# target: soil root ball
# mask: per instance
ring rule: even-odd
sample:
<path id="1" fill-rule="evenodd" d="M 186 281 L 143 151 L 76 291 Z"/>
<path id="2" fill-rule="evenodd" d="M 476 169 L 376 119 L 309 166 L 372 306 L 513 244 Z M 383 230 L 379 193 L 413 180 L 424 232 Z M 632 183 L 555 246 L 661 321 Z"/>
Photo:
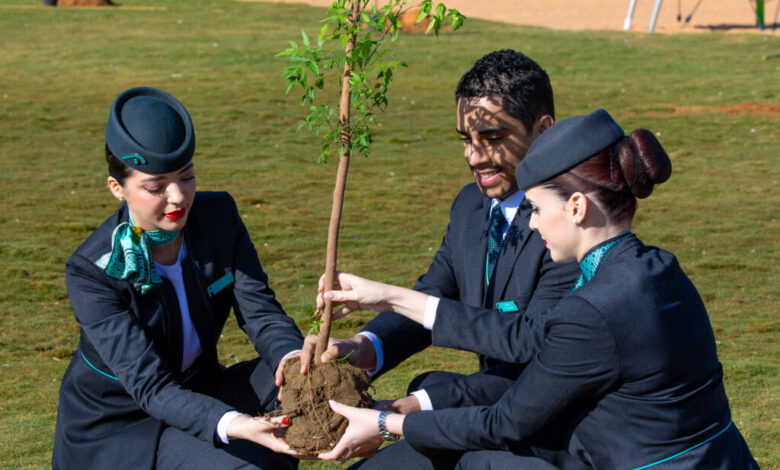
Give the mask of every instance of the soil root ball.
<path id="1" fill-rule="evenodd" d="M 330 362 L 322 364 L 312 365 L 306 375 L 300 375 L 300 359 L 296 357 L 285 363 L 284 376 L 285 384 L 282 389 L 282 414 L 290 417 L 291 425 L 287 428 L 286 439 L 291 448 L 307 455 L 313 455 L 331 450 L 343 434 L 348 424 L 347 419 L 333 412 L 327 401 L 331 399 L 347 405 L 358 407 L 372 407 L 374 402 L 368 393 L 370 382 L 365 372 L 347 363 Z"/>
<path id="2" fill-rule="evenodd" d="M 110 0 L 57 0 L 57 5 L 60 6 L 114 6 L 115 4 Z"/>

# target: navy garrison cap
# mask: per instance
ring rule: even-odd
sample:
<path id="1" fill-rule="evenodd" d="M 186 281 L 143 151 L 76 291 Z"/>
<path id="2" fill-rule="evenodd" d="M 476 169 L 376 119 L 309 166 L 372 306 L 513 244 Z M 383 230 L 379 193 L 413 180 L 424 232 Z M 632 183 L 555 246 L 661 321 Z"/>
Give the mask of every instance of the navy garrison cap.
<path id="1" fill-rule="evenodd" d="M 171 172 L 180 169 L 192 159 L 195 148 L 195 139 L 192 121 L 186 109 L 177 99 L 162 90 L 146 87 L 136 87 L 122 92 L 115 100 L 111 108 L 105 132 L 106 143 L 111 153 L 129 166 L 145 173 L 158 174 Z"/>
<path id="2" fill-rule="evenodd" d="M 516 168 L 515 173 L 519 189 L 524 189 L 545 181 L 575 166 L 621 139 L 624 135 L 623 130 L 604 109 L 601 108 L 586 116 L 574 116 L 558 122 L 542 133 L 531 145 L 525 157 Z"/>

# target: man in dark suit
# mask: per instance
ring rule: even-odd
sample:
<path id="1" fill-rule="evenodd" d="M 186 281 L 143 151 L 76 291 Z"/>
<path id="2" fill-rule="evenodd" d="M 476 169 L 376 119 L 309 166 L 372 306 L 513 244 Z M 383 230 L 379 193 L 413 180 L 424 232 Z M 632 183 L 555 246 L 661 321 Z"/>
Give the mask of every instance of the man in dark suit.
<path id="1" fill-rule="evenodd" d="M 537 315 L 555 304 L 572 286 L 579 272 L 575 263 L 557 264 L 552 261 L 539 235 L 529 229 L 530 208 L 517 186 L 514 172 L 531 143 L 554 122 L 553 94 L 547 74 L 533 60 L 515 50 L 500 50 L 484 56 L 459 81 L 456 92 L 457 108 L 457 129 L 464 146 L 464 157 L 476 181 L 463 187 L 453 202 L 447 231 L 428 271 L 417 280 L 414 289 L 437 297 L 453 299 L 474 306 L 493 308 L 514 315 L 523 315 L 523 320 L 532 322 Z M 375 378 L 431 344 L 431 334 L 424 327 L 393 312 L 384 312 L 368 323 L 361 332 L 347 340 L 332 339 L 323 361 L 348 355 L 350 362 L 366 370 Z M 435 386 L 459 375 L 447 372 L 431 372 L 418 377 L 409 387 L 413 394 L 388 405 L 402 412 L 453 406 L 453 398 L 446 388 Z M 471 398 L 489 404 L 497 399 L 494 391 L 507 388 L 489 385 L 495 381 L 514 380 L 523 365 L 511 365 L 480 355 L 481 386 L 470 391 L 479 396 Z"/>

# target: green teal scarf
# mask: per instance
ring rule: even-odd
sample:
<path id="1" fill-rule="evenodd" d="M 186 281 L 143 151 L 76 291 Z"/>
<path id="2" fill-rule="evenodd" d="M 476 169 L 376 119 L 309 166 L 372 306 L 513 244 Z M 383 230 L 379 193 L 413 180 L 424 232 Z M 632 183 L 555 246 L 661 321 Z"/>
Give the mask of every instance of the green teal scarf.
<path id="1" fill-rule="evenodd" d="M 581 287 L 591 280 L 596 273 L 601 262 L 615 246 L 627 238 L 632 233 L 629 231 L 624 231 L 590 250 L 585 256 L 580 263 L 581 274 L 571 291 Z"/>
<path id="2" fill-rule="evenodd" d="M 180 232 L 163 230 L 145 231 L 136 226 L 131 216 L 129 216 L 129 222 L 120 223 L 115 229 L 112 235 L 112 251 L 102 256 L 95 264 L 103 269 L 109 277 L 130 282 L 136 290 L 144 294 L 157 287 L 162 286 L 162 281 L 154 266 L 150 247 L 167 245 L 177 238 Z"/>

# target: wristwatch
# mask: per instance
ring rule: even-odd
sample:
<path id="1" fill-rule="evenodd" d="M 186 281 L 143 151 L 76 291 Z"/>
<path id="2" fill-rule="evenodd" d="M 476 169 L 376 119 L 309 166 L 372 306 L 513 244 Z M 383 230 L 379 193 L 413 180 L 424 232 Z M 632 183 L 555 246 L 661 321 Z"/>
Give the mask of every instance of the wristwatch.
<path id="1" fill-rule="evenodd" d="M 389 409 L 384 411 L 381 411 L 378 417 L 378 423 L 379 433 L 381 438 L 386 441 L 392 441 L 399 440 L 400 436 L 389 432 L 386 426 L 386 418 L 390 413 Z"/>

